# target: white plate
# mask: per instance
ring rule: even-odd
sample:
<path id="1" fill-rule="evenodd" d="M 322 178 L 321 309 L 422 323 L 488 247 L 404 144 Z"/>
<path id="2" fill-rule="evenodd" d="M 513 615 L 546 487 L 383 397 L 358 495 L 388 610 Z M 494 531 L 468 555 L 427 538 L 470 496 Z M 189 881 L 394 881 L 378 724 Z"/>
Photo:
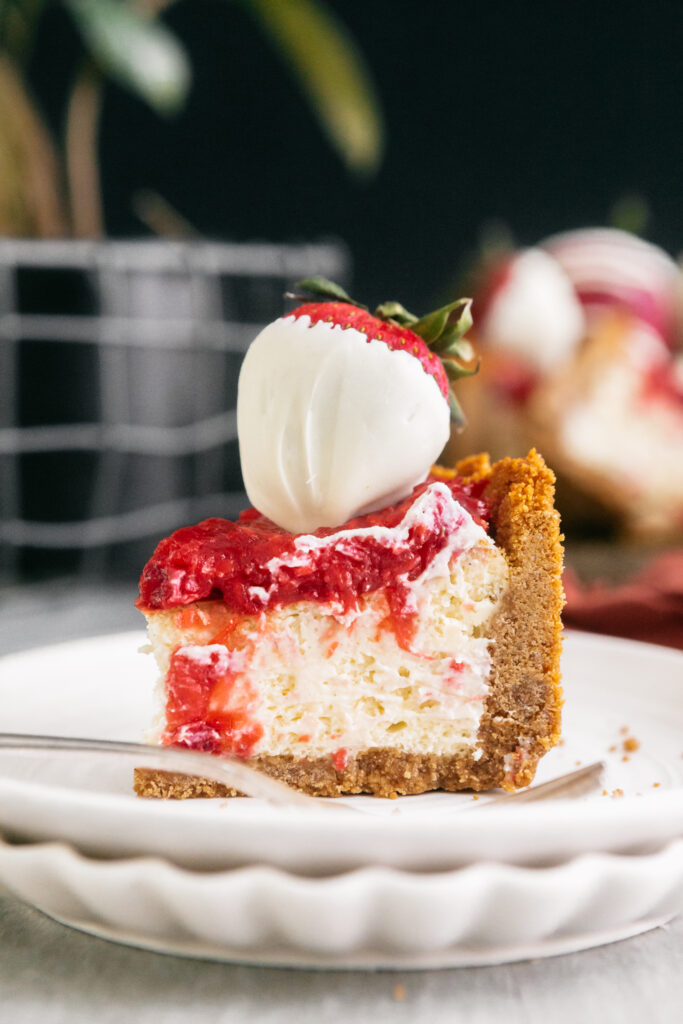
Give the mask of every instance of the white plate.
<path id="1" fill-rule="evenodd" d="M 554 865 L 585 852 L 652 852 L 683 831 L 683 654 L 663 648 L 573 633 L 567 637 L 563 659 L 565 694 L 565 743 L 543 759 L 538 781 L 602 757 L 608 762 L 607 791 L 580 800 L 482 810 L 469 794 L 430 794 L 391 801 L 354 797 L 349 802 L 367 813 L 353 814 L 282 810 L 254 800 L 142 801 L 132 795 L 129 769 L 105 770 L 99 762 L 70 776 L 62 763 L 45 757 L 32 762 L 0 756 L 0 828 L 7 836 L 32 840 L 63 840 L 90 854 L 112 857 L 152 854 L 187 867 L 211 871 L 261 863 L 306 875 L 323 875 L 373 865 L 421 871 L 439 871 L 487 860 L 526 865 Z M 154 670 L 150 657 L 137 654 L 143 635 L 130 633 L 75 642 L 11 656 L 0 661 L 0 730 L 137 739 L 150 720 Z M 624 726 L 641 744 L 635 754 L 623 754 Z"/>
<path id="2" fill-rule="evenodd" d="M 116 941 L 181 955 L 281 966 L 380 969 L 428 968 L 486 964 L 556 955 L 625 938 L 663 923 L 683 907 L 683 839 L 657 853 L 635 857 L 591 853 L 554 868 L 534 869 L 485 863 L 442 874 L 411 874 L 374 866 L 332 878 L 300 878 L 269 867 L 250 867 L 219 873 L 195 873 L 154 858 L 95 862 L 60 844 L 11 847 L 0 842 L 0 878 L 21 897 L 67 924 Z"/>

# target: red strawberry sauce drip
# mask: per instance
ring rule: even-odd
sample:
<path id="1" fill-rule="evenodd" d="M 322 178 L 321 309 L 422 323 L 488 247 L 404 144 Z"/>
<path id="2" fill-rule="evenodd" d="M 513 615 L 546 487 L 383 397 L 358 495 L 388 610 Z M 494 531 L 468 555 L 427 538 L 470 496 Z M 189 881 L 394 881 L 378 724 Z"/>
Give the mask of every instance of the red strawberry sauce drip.
<path id="1" fill-rule="evenodd" d="M 303 600 L 332 602 L 347 610 L 355 607 L 360 596 L 386 587 L 391 614 L 398 625 L 401 621 L 405 584 L 396 583 L 399 577 L 408 582 L 417 579 L 449 539 L 448 525 L 437 516 L 431 525 L 418 520 L 411 525 L 406 542 L 392 547 L 370 535 L 344 540 L 346 531 L 376 526 L 392 528 L 399 526 L 410 507 L 436 478 L 431 477 L 399 503 L 346 522 L 342 528 L 321 528 L 312 535 L 317 538 L 339 537 L 338 542 L 322 545 L 297 558 L 298 535 L 285 532 L 252 508 L 242 513 L 237 523 L 215 518 L 178 530 L 160 543 L 141 575 L 138 608 L 151 610 L 173 608 L 208 599 L 222 600 L 229 609 L 248 616 Z M 453 479 L 438 480 L 449 488 L 454 498 L 486 529 L 491 514 L 483 495 L 485 483 Z M 272 559 L 294 562 L 290 565 L 269 565 Z"/>
<path id="2" fill-rule="evenodd" d="M 382 341 L 392 350 L 403 350 L 417 358 L 425 371 L 436 380 L 443 396 L 448 401 L 449 383 L 441 361 L 437 355 L 431 351 L 424 340 L 408 328 L 379 319 L 365 310 L 343 302 L 306 303 L 288 314 L 297 318 L 305 315 L 309 317 L 312 324 L 319 322 L 327 322 L 344 328 L 352 328 L 368 336 L 368 341 L 376 339 Z"/>
<path id="3" fill-rule="evenodd" d="M 332 754 L 332 760 L 335 768 L 338 772 L 342 772 L 347 768 L 349 760 L 348 751 L 344 748 L 340 748 Z"/>
<path id="4" fill-rule="evenodd" d="M 229 653 L 218 650 L 205 650 L 201 658 L 194 657 L 191 649 L 178 648 L 173 654 L 166 680 L 166 727 L 161 741 L 165 745 L 179 746 L 216 754 L 229 754 L 247 758 L 264 732 L 261 724 L 251 717 L 251 708 L 255 695 L 244 679 L 231 668 Z"/>

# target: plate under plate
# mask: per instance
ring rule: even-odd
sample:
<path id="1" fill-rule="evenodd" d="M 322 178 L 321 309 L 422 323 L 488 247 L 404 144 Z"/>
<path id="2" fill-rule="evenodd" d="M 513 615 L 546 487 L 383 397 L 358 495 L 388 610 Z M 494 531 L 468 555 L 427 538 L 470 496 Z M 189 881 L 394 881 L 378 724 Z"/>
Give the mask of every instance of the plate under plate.
<path id="1" fill-rule="evenodd" d="M 13 847 L 0 843 L 0 878 L 20 896 L 61 921 L 101 937 L 166 953 L 274 966 L 379 969 L 430 968 L 488 964 L 556 955 L 630 937 L 664 922 L 683 907 L 683 839 L 659 852 L 635 857 L 590 853 L 554 868 L 536 869 L 482 863 L 446 873 L 414 874 L 374 866 L 332 878 L 303 878 L 262 866 L 215 873 L 192 872 L 153 858 L 103 862 L 87 858 L 60 843 Z"/>

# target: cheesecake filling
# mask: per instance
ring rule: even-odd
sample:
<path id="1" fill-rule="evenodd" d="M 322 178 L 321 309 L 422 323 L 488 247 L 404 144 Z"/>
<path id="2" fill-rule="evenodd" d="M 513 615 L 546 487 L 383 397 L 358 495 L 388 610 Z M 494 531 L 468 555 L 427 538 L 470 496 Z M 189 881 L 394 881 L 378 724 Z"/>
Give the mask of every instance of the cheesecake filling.
<path id="1" fill-rule="evenodd" d="M 150 636 L 162 675 L 159 692 L 161 710 L 153 741 L 245 757 L 289 755 L 299 760 L 330 756 L 340 771 L 358 752 L 377 747 L 413 752 L 451 755 L 474 748 L 489 686 L 493 616 L 507 585 L 507 563 L 481 523 L 458 501 L 448 483 L 436 479 L 413 498 L 396 523 L 352 524 L 327 536 L 299 535 L 287 548 L 269 559 L 263 592 L 248 598 L 260 602 L 261 611 L 246 616 L 219 599 L 203 600 L 192 605 L 147 610 Z M 324 600 L 271 601 L 285 576 L 305 578 L 312 567 L 380 561 L 382 554 L 395 556 L 403 570 L 388 582 L 344 600 L 333 589 Z M 420 556 L 414 544 L 417 534 L 421 537 Z"/>
<path id="2" fill-rule="evenodd" d="M 446 377 L 436 354 L 430 355 L 431 366 L 424 365 L 408 351 L 390 348 L 389 344 L 352 326 L 344 327 L 298 312 L 269 324 L 250 345 L 240 371 L 237 406 L 240 459 L 245 487 L 251 502 L 266 515 L 291 532 L 310 532 L 321 526 L 335 526 L 362 512 L 384 507 L 404 497 L 421 481 L 448 441 L 450 428 Z M 377 323 L 380 338 L 388 339 L 397 328 Z"/>

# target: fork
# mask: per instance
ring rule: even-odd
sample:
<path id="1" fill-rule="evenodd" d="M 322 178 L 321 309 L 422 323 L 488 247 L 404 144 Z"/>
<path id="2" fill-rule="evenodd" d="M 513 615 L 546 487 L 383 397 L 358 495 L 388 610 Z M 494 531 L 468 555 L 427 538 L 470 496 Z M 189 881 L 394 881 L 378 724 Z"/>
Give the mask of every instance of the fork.
<path id="1" fill-rule="evenodd" d="M 227 785 L 251 797 L 261 798 L 275 805 L 317 809 L 324 808 L 357 812 L 358 809 L 341 802 L 312 797 L 262 773 L 240 758 L 230 755 L 216 755 L 184 749 L 129 742 L 104 740 L 91 738 L 72 738 L 9 733 L 0 733 L 0 753 L 7 751 L 28 752 L 43 750 L 58 754 L 97 754 L 133 758 L 150 767 L 202 776 Z M 547 782 L 515 793 L 498 795 L 480 804 L 470 803 L 459 810 L 506 805 L 511 802 L 521 803 L 553 798 L 577 797 L 597 787 L 600 783 L 605 766 L 601 761 L 562 775 Z"/>

